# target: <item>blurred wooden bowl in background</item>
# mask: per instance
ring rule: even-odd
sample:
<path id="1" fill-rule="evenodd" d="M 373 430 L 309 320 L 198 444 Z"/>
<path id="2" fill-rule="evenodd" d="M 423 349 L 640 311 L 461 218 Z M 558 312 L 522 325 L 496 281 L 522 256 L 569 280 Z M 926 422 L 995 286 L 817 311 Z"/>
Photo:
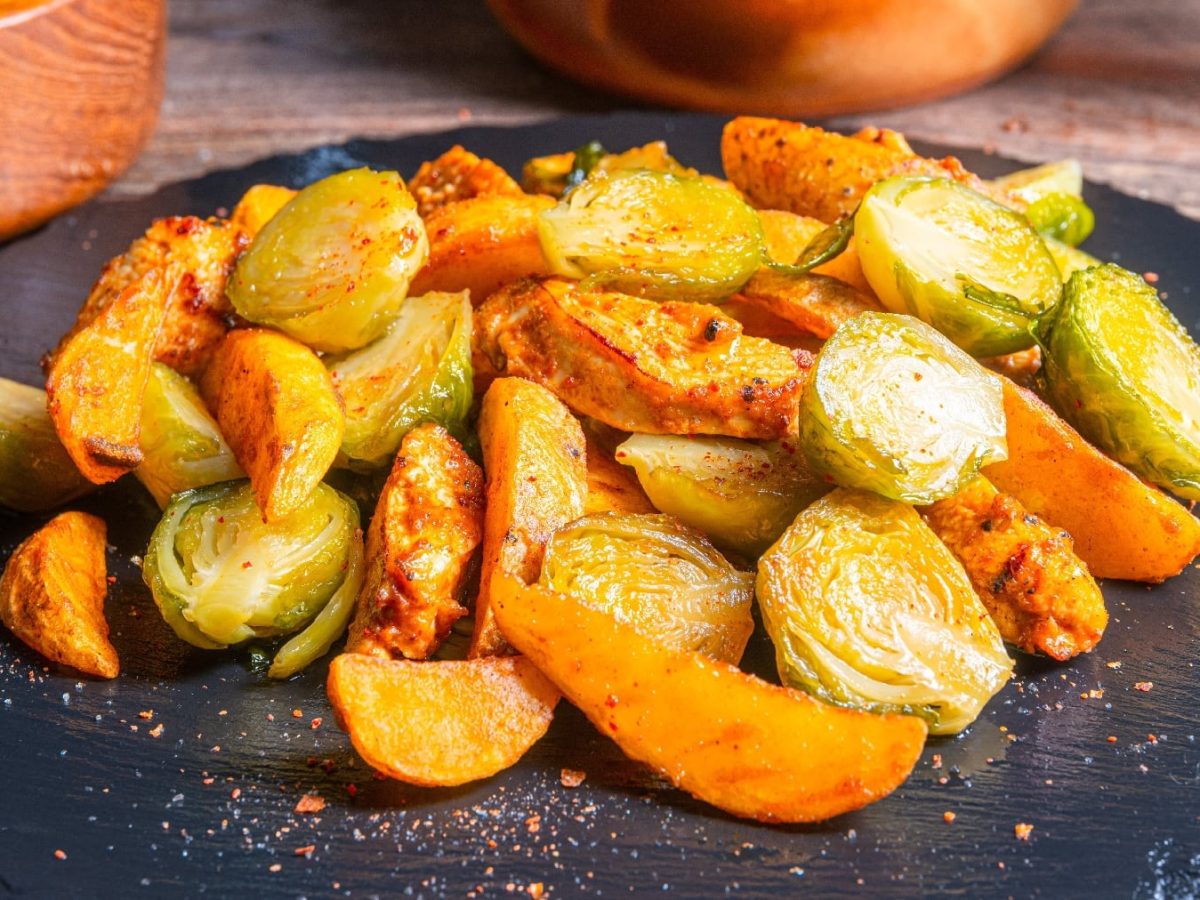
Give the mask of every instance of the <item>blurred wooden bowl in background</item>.
<path id="1" fill-rule="evenodd" d="M 0 240 L 26 230 L 97 193 L 132 162 L 153 132 L 163 91 L 166 12 L 164 0 L 0 0 Z"/>
<path id="2" fill-rule="evenodd" d="M 543 62 L 584 82 L 661 104 L 744 113 L 755 112 L 794 116 L 819 116 L 902 105 L 966 89 L 1003 73 L 1033 53 L 1065 20 L 1079 0 L 487 0 L 493 12 L 520 43 Z"/>

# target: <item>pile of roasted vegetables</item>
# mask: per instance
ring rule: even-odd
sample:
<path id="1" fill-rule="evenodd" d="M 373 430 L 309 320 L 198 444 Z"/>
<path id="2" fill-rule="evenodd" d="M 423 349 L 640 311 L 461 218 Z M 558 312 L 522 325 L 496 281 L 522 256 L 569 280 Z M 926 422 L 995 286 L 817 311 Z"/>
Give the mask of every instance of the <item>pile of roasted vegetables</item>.
<path id="1" fill-rule="evenodd" d="M 921 158 L 894 132 L 872 130 L 848 137 L 790 122 L 738 117 L 723 132 L 724 181 L 687 169 L 660 142 L 614 154 L 597 145 L 528 161 L 520 184 L 495 164 L 456 146 L 411 177 L 357 168 L 296 190 L 259 184 L 223 219 L 165 218 L 105 267 L 72 329 L 46 358 L 46 389 L 0 384 L 0 504 L 43 511 L 132 472 L 163 510 L 144 557 L 144 579 L 167 625 L 195 647 L 273 646 L 269 676 L 286 679 L 348 637 L 329 667 L 328 695 L 360 755 L 379 771 L 418 785 L 455 785 L 508 767 L 546 731 L 561 693 L 629 754 L 720 809 L 769 821 L 813 821 L 872 803 L 904 781 L 929 734 L 960 732 L 1012 675 L 1009 647 L 1062 661 L 1096 647 L 1108 619 L 1094 576 L 1156 582 L 1177 574 L 1200 550 L 1200 524 L 1175 498 L 1200 499 L 1200 351 L 1142 278 L 1076 249 L 1093 225 L 1076 163 L 1055 163 L 985 182 L 955 161 Z M 52 660 L 107 678 L 120 667 L 104 622 L 104 522 L 65 511 L 14 551 L 0 583 L 0 620 Z M 736 669 L 753 629 L 754 599 L 776 651 L 781 687 Z M 473 617 L 466 653 L 442 643 Z"/>

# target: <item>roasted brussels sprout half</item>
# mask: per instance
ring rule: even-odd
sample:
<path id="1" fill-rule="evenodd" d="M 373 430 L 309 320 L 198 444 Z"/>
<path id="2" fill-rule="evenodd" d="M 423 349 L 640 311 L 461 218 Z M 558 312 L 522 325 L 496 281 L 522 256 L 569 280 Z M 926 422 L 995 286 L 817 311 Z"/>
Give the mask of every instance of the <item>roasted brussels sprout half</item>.
<path id="1" fill-rule="evenodd" d="M 1080 197 L 1061 193 L 1055 193 L 1044 196 L 1028 206 L 1025 213 L 1030 222 L 1039 233 L 1073 247 L 1083 242 L 1092 232 L 1095 222 L 1094 214 L 1090 208 Z"/>
<path id="2" fill-rule="evenodd" d="M 634 434 L 616 449 L 617 461 L 633 467 L 643 488 L 655 508 L 706 534 L 717 545 L 754 559 L 777 539 L 800 511 L 830 489 L 830 485 L 813 472 L 794 441 L 754 442 L 732 438 Z"/>
<path id="3" fill-rule="evenodd" d="M 1141 476 L 1187 499 L 1200 500 L 1200 350 L 1181 324 L 1160 301 L 1154 288 L 1137 276 L 1111 263 L 1077 272 L 1066 285 L 1062 304 L 1037 326 L 1043 349 L 1042 375 L 1050 403 L 1090 441 Z"/>
<path id="4" fill-rule="evenodd" d="M 988 184 L 1000 195 L 1006 194 L 1028 206 L 1051 194 L 1064 194 L 1080 198 L 1083 188 L 1083 177 L 1081 164 L 1075 159 L 1065 159 L 1015 171 L 992 180 Z"/>
<path id="5" fill-rule="evenodd" d="M 681 164 L 671 156 L 665 141 L 655 141 L 617 153 L 609 153 L 600 142 L 593 140 L 582 145 L 573 151 L 532 158 L 523 165 L 522 184 L 526 191 L 560 197 L 584 181 L 593 171 L 610 172 L 626 169 L 646 169 L 684 175 L 697 175 L 696 171 Z"/>
<path id="6" fill-rule="evenodd" d="M 588 605 L 605 611 L 670 649 L 699 651 L 734 664 L 738 663 L 753 629 L 751 610 L 753 575 L 734 569 L 701 534 L 662 514 L 603 513 L 584 517 L 556 531 L 546 549 L 539 583 L 557 592 L 577 597 Z"/>
<path id="7" fill-rule="evenodd" d="M 362 347 L 382 334 L 405 300 L 408 285 L 429 254 L 428 240 L 413 199 L 399 174 L 361 168 L 336 174 L 309 185 L 267 222 L 240 259 L 225 289 L 237 312 L 250 321 L 272 326 L 320 351 L 339 352 Z"/>
<path id="8" fill-rule="evenodd" d="M 47 400 L 43 390 L 0 377 L 0 505 L 24 512 L 36 512 L 54 508 L 90 490 L 93 486 L 78 470 L 59 440 L 54 425 L 47 412 Z"/>
<path id="9" fill-rule="evenodd" d="M 155 362 L 152 367 L 144 396 L 140 437 L 143 460 L 133 473 L 151 493 L 160 507 L 165 507 L 172 495 L 184 490 L 244 477 L 241 469 L 194 385 L 184 376 L 163 364 Z"/>
<path id="10" fill-rule="evenodd" d="M 931 327 L 907 315 L 866 312 L 844 323 L 823 347 L 801 398 L 800 443 L 814 469 L 842 486 L 866 489 L 897 500 L 926 504 L 955 493 L 972 478 L 985 463 L 1003 460 L 1007 455 L 1001 382 Z"/>
<path id="11" fill-rule="evenodd" d="M 931 733 L 952 734 L 968 726 L 1011 675 L 1012 663 L 1004 651 L 1001 638 L 960 564 L 910 506 L 862 491 L 838 489 L 807 508 L 759 562 L 756 592 L 767 630 L 775 645 L 778 668 L 783 682 L 810 692 L 827 702 L 882 711 L 906 710 L 929 719 Z"/>
<path id="12" fill-rule="evenodd" d="M 1039 234 L 1022 214 L 1000 205 L 965 186 L 948 180 L 927 178 L 892 178 L 876 184 L 866 195 L 855 217 L 856 243 L 864 274 L 886 309 L 910 313 L 932 325 L 973 356 L 993 356 L 1023 350 L 1034 343 L 1028 329 L 1033 319 L 1057 303 L 1062 286 L 1054 260 Z"/>
<path id="13" fill-rule="evenodd" d="M 151 537 L 142 572 L 166 621 L 183 640 L 201 648 L 218 649 L 249 640 L 290 634 L 307 626 L 332 601 L 338 604 L 300 646 L 280 659 L 280 669 L 290 675 L 298 659 L 307 659 L 315 648 L 331 642 L 330 632 L 345 626 L 361 581 L 362 540 L 356 503 L 322 483 L 300 509 L 278 520 L 264 523 L 248 480 L 237 480 L 186 491 L 174 496 Z"/>
<path id="14" fill-rule="evenodd" d="M 593 174 L 555 206 L 539 215 L 539 240 L 552 272 L 572 278 L 585 278 L 611 289 L 658 299 L 718 300 L 728 296 L 744 284 L 762 264 L 764 237 L 757 215 L 735 192 L 697 177 L 639 169 Z"/>
<path id="15" fill-rule="evenodd" d="M 350 467 L 371 469 L 389 466 L 405 434 L 419 422 L 437 422 L 459 438 L 465 437 L 465 422 L 472 400 L 471 332 L 472 318 L 470 301 L 465 293 L 432 293 L 407 299 L 385 334 L 367 346 L 346 355 L 325 359 L 332 379 L 346 406 L 346 425 L 341 454 Z"/>

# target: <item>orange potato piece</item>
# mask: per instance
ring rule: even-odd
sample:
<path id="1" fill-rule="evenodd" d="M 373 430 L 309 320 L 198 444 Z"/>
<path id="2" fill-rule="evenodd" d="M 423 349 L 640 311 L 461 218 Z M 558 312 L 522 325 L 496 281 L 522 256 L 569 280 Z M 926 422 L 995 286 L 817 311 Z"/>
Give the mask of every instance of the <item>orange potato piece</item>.
<path id="1" fill-rule="evenodd" d="M 106 527 L 104 521 L 89 514 L 71 511 L 58 515 L 17 547 L 8 561 L 0 581 L 0 620 L 22 641 L 47 658 L 97 677 L 114 678 L 120 673 L 117 652 L 108 639 L 109 629 L 104 616 L 104 602 L 107 591 L 105 552 Z"/>
<path id="2" fill-rule="evenodd" d="M 496 379 L 482 400 L 478 428 L 487 480 L 481 577 L 470 653 L 471 657 L 501 654 L 511 650 L 493 619 L 493 582 L 500 573 L 512 574 L 529 584 L 539 577 L 546 544 L 555 530 L 583 515 L 587 490 L 585 440 L 580 424 L 554 395 L 539 385 L 517 378 Z"/>
<path id="3" fill-rule="evenodd" d="M 416 200 L 419 215 L 424 219 L 434 210 L 456 202 L 481 196 L 523 196 L 524 192 L 519 184 L 501 167 L 493 161 L 478 156 L 458 144 L 435 159 L 423 163 L 408 184 L 408 189 Z"/>
<path id="4" fill-rule="evenodd" d="M 326 691 L 335 711 L 358 753 L 371 767 L 401 781 L 424 786 L 453 786 L 488 777 L 515 763 L 548 729 L 559 694 L 528 660 L 518 656 L 446 661 L 389 660 L 350 653 L 337 656 L 330 665 Z"/>
<path id="5" fill-rule="evenodd" d="M 243 195 L 235 207 L 230 217 L 230 224 L 244 233 L 247 239 L 252 239 L 271 218 L 299 192 L 282 186 L 263 183 L 251 186 Z"/>
<path id="6" fill-rule="evenodd" d="M 793 265 L 815 237 L 826 228 L 826 223 L 816 219 L 780 210 L 766 209 L 758 211 L 763 228 L 768 256 L 775 262 Z M 826 275 L 845 282 L 873 298 L 874 292 L 862 271 L 853 236 L 844 251 L 836 257 L 812 270 L 815 274 Z"/>
<path id="7" fill-rule="evenodd" d="M 458 603 L 459 592 L 482 535 L 484 510 L 484 473 L 445 429 L 435 424 L 420 425 L 405 436 L 379 499 L 366 538 L 366 573 L 345 650 L 385 658 L 401 655 L 415 660 L 430 656 L 445 638 L 454 622 L 468 611 Z"/>
<path id="8" fill-rule="evenodd" d="M 641 513 L 652 513 L 657 512 L 642 488 L 633 469 L 619 463 L 594 440 L 585 434 L 586 444 L 585 452 L 587 488 L 583 513 L 587 515 L 604 512 Z"/>
<path id="9" fill-rule="evenodd" d="M 250 478 L 259 507 L 266 521 L 278 520 L 301 506 L 325 475 L 340 449 L 346 419 L 327 369 L 308 347 L 284 335 L 267 329 L 249 328 L 229 332 L 202 378 L 201 391 L 239 465 Z"/>
<path id="10" fill-rule="evenodd" d="M 552 198 L 539 195 L 492 195 L 475 197 L 432 210 L 424 221 L 430 244 L 430 258 L 414 280 L 409 293 L 415 297 L 433 291 L 470 291 L 473 304 L 477 306 L 502 285 L 523 277 L 550 274 L 537 235 L 537 213 L 556 205 Z"/>
<path id="11" fill-rule="evenodd" d="M 876 714 L 826 705 L 801 692 L 773 685 L 698 653 L 665 649 L 609 616 L 569 597 L 501 576 L 495 586 L 496 617 L 507 638 L 630 757 L 646 763 L 689 793 L 730 813 L 766 821 L 795 822 L 817 821 L 859 808 L 884 797 L 904 781 L 919 756 L 926 736 L 925 722 L 913 716 Z"/>
<path id="12" fill-rule="evenodd" d="M 811 273 L 803 275 L 793 275 L 763 268 L 754 275 L 735 297 L 749 304 L 760 306 L 775 316 L 788 322 L 798 329 L 821 339 L 827 339 L 842 323 L 864 311 L 883 311 L 873 294 L 864 293 L 844 282 L 828 276 Z"/>
<path id="13" fill-rule="evenodd" d="M 170 291 L 162 272 L 150 269 L 105 306 L 87 325 L 76 330 L 61 344 L 50 366 L 46 385 L 47 409 L 64 448 L 86 479 L 98 484 L 109 482 L 138 466 L 143 459 L 139 444 L 142 403 L 154 356 L 154 348 L 164 322 Z"/>
<path id="14" fill-rule="evenodd" d="M 1032 393 L 1003 378 L 1009 459 L 983 467 L 982 472 L 998 489 L 1014 496 L 1030 511 L 1071 534 L 1076 552 L 1095 577 L 1160 582 L 1179 573 L 1200 551 L 1200 524 L 1187 509 L 1159 490 L 1146 484 L 1093 447 Z"/>

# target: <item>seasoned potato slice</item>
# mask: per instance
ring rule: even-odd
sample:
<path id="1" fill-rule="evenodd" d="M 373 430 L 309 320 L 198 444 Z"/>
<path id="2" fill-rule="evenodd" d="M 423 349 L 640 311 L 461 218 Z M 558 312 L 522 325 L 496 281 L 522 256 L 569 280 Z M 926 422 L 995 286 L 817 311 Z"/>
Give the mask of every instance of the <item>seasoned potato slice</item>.
<path id="1" fill-rule="evenodd" d="M 407 432 L 378 502 L 367 536 L 367 570 L 345 651 L 389 658 L 398 655 L 421 660 L 433 654 L 456 620 L 467 613 L 457 600 L 469 564 L 483 536 L 484 482 L 482 470 L 443 427 L 427 423 Z"/>
<path id="2" fill-rule="evenodd" d="M 1082 561 L 1074 553 L 1071 535 L 1032 516 L 1015 498 L 998 491 L 982 476 L 972 481 L 956 494 L 920 511 L 926 522 L 962 564 L 974 588 L 1006 641 L 1029 653 L 1042 652 L 1060 662 L 1092 649 L 1102 637 L 1108 618 L 1101 592 Z"/>
<path id="3" fill-rule="evenodd" d="M 675 302 L 657 303 L 617 293 L 587 290 L 572 281 L 555 278 L 518 283 L 496 293 L 478 312 L 479 345 L 500 372 L 531 379 L 550 388 L 575 411 L 626 431 L 685 434 L 702 433 L 765 439 L 780 438 L 794 432 L 804 374 L 790 351 L 767 340 L 743 336 L 740 324 L 709 305 Z"/>
<path id="4" fill-rule="evenodd" d="M 826 224 L 816 219 L 781 210 L 763 209 L 758 211 L 765 238 L 765 248 L 770 259 L 777 263 L 794 264 L 815 237 L 825 230 Z M 815 274 L 825 275 L 844 281 L 860 291 L 870 296 L 873 292 L 862 270 L 854 240 L 851 235 L 846 248 L 832 259 L 812 269 Z"/>
<path id="5" fill-rule="evenodd" d="M 201 390 L 237 460 L 251 480 L 258 505 L 267 522 L 280 519 L 301 507 L 322 479 L 339 452 L 345 426 L 345 415 L 328 372 L 313 352 L 300 343 L 278 332 L 255 328 L 230 331 L 202 379 Z"/>
<path id="6" fill-rule="evenodd" d="M 225 283 L 237 257 L 249 241 L 240 230 L 219 219 L 204 220 L 189 216 L 158 219 L 126 252 L 107 263 L 84 304 L 72 329 L 63 337 L 55 351 L 47 358 L 47 369 L 72 338 L 121 297 L 125 291 L 153 270 L 161 270 L 164 284 L 170 293 L 163 327 L 154 346 L 154 359 L 188 375 L 196 375 L 204 368 L 227 329 L 227 320 L 234 310 L 225 294 Z"/>
<path id="7" fill-rule="evenodd" d="M 252 239 L 272 217 L 298 193 L 295 189 L 264 183 L 251 186 L 240 199 L 230 216 L 230 224 L 244 233 L 247 239 Z"/>
<path id="8" fill-rule="evenodd" d="M 76 330 L 61 345 L 52 362 L 46 385 L 48 410 L 62 444 L 82 474 L 93 483 L 108 483 L 141 464 L 143 457 L 139 445 L 141 411 L 147 382 L 170 296 L 170 287 L 162 272 L 153 268 L 133 282 L 83 327 Z"/>
<path id="9" fill-rule="evenodd" d="M 1007 432 L 1008 460 L 986 465 L 981 472 L 999 489 L 1017 498 L 1026 509 L 1072 534 L 1075 550 L 1095 577 L 1160 582 L 1180 572 L 1200 551 L 1200 523 L 1180 504 L 1148 485 L 1094 448 L 1033 394 L 1002 378 Z"/>
<path id="10" fill-rule="evenodd" d="M 445 661 L 386 660 L 348 652 L 335 658 L 330 665 L 327 692 L 341 725 L 348 731 L 355 749 L 371 767 L 396 779 L 422 786 L 453 786 L 491 776 L 516 762 L 548 729 L 560 693 L 522 656 Z"/>
<path id="11" fill-rule="evenodd" d="M 417 274 L 410 290 L 413 296 L 433 291 L 456 292 L 469 289 L 473 304 L 478 305 L 502 285 L 523 277 L 550 274 L 538 237 L 538 213 L 555 206 L 553 198 L 538 195 L 492 195 L 475 197 L 432 210 L 424 221 L 430 244 L 430 255 L 425 267 Z"/>
<path id="12" fill-rule="evenodd" d="M 883 311 L 875 297 L 833 277 L 811 273 L 796 275 L 763 268 L 752 277 L 736 296 L 746 302 L 763 308 L 801 330 L 822 339 L 830 337 L 842 323 L 864 311 Z"/>
<path id="13" fill-rule="evenodd" d="M 417 211 L 423 219 L 435 210 L 455 202 L 482 196 L 523 196 L 524 192 L 518 183 L 508 175 L 503 168 L 489 159 L 481 158 L 460 145 L 455 145 L 436 159 L 424 162 L 408 184 L 408 189 L 417 201 Z"/>
<path id="14" fill-rule="evenodd" d="M 590 435 L 586 434 L 586 445 L 587 489 L 583 513 L 588 515 L 605 512 L 638 513 L 652 513 L 656 511 L 639 482 L 635 472 L 619 462 Z"/>
<path id="15" fill-rule="evenodd" d="M 927 728 L 920 718 L 901 715 L 882 715 L 828 706 L 798 691 L 772 685 L 694 651 L 669 650 L 607 614 L 577 600 L 506 576 L 496 581 L 496 615 L 505 636 L 575 703 L 601 732 L 612 738 L 628 756 L 646 763 L 691 794 L 732 814 L 768 821 L 817 821 L 864 806 L 887 795 L 908 776 L 923 746 Z"/>
<path id="16" fill-rule="evenodd" d="M 15 549 L 0 579 L 0 620 L 22 641 L 51 660 L 101 678 L 115 678 L 119 672 L 118 656 L 108 638 L 109 632 L 103 609 L 107 590 L 105 552 L 106 527 L 104 521 L 89 514 L 71 511 L 58 515 Z"/>

